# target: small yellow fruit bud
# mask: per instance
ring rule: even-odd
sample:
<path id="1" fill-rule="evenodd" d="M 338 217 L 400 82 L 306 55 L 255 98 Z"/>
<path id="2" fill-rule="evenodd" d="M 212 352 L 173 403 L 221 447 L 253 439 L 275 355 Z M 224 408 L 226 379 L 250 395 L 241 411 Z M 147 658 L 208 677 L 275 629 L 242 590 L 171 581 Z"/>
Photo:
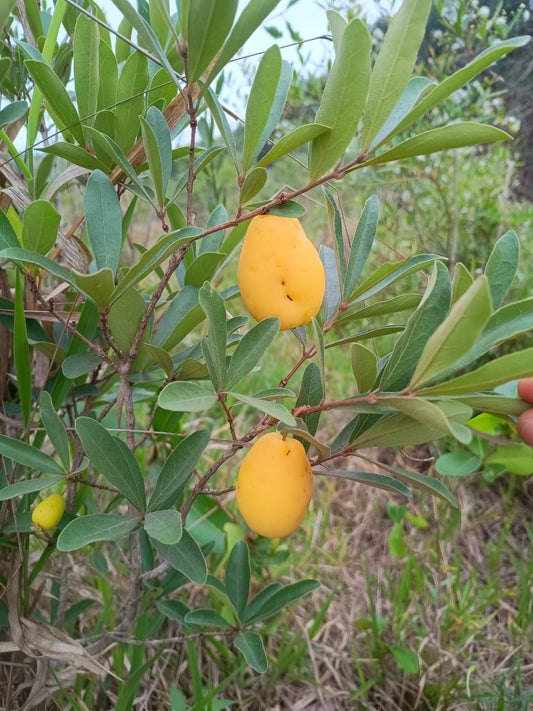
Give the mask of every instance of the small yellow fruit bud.
<path id="1" fill-rule="evenodd" d="M 32 513 L 32 521 L 36 528 L 43 530 L 49 530 L 55 527 L 59 522 L 65 510 L 65 499 L 60 494 L 53 494 L 46 498 L 36 506 Z"/>

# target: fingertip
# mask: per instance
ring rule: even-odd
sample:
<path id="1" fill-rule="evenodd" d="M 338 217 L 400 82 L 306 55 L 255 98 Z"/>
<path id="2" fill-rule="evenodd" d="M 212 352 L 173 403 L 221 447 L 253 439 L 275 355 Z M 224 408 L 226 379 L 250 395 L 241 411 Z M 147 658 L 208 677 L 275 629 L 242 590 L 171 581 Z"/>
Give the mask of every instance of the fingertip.
<path id="1" fill-rule="evenodd" d="M 516 429 L 518 435 L 523 442 L 532 447 L 533 447 L 533 408 L 523 413 L 518 419 Z"/>
<path id="2" fill-rule="evenodd" d="M 522 378 L 518 383 L 518 393 L 519 397 L 527 402 L 533 403 L 533 377 L 526 378 Z"/>

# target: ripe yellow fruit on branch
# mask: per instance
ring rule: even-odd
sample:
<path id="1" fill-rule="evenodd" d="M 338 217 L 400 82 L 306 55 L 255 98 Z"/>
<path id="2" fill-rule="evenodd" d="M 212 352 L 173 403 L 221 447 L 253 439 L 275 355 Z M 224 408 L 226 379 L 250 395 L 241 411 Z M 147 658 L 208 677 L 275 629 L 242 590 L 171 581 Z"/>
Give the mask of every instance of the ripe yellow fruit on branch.
<path id="1" fill-rule="evenodd" d="M 236 502 L 240 512 L 250 529 L 263 536 L 273 538 L 284 537 L 294 531 L 302 522 L 308 509 L 313 489 L 313 474 L 304 448 L 300 441 L 290 438 L 283 438 L 282 434 L 277 432 L 264 435 L 253 445 L 242 461 L 236 484 Z"/>
<path id="2" fill-rule="evenodd" d="M 250 314 L 258 321 L 270 317 L 280 318 L 282 331 L 307 324 L 318 312 L 321 306 L 325 289 L 325 271 L 316 249 L 305 233 L 297 219 L 271 215 L 253 217 L 248 228 L 243 245 L 238 268 L 238 283 L 243 301 Z"/>
<path id="3" fill-rule="evenodd" d="M 44 530 L 49 530 L 55 527 L 59 522 L 65 510 L 65 499 L 60 494 L 53 494 L 46 498 L 36 506 L 32 513 L 32 521 L 35 527 Z"/>

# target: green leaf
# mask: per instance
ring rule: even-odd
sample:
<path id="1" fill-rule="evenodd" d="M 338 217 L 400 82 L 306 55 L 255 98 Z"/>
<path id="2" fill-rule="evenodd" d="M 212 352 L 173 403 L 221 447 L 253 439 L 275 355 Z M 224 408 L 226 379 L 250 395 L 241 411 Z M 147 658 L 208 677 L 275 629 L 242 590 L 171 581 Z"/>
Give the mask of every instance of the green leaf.
<path id="1" fill-rule="evenodd" d="M 49 146 L 39 148 L 40 152 L 62 158 L 68 162 L 81 167 L 92 171 L 98 169 L 105 171 L 106 167 L 96 156 L 84 149 L 76 145 L 64 142 L 57 142 Z"/>
<path id="2" fill-rule="evenodd" d="M 244 133 L 244 141 L 242 161 L 242 169 L 245 173 L 252 163 L 254 155 L 262 148 L 265 142 L 264 131 L 267 125 L 274 102 L 282 70 L 282 59 L 278 45 L 273 45 L 264 53 L 258 68 L 248 97 L 245 120 Z"/>
<path id="3" fill-rule="evenodd" d="M 423 425 L 435 429 L 435 431 L 448 431 L 448 434 L 456 438 L 464 444 L 468 444 L 472 438 L 472 432 L 466 427 L 459 428 L 456 423 L 450 422 L 438 405 L 427 400 L 415 397 L 397 396 L 399 397 L 387 397 L 386 401 L 388 405 L 419 422 Z"/>
<path id="4" fill-rule="evenodd" d="M 262 189 L 266 183 L 268 175 L 266 169 L 257 167 L 248 173 L 242 186 L 240 196 L 240 204 L 244 205 L 258 194 Z"/>
<path id="5" fill-rule="evenodd" d="M 211 89 L 205 94 L 204 99 L 214 119 L 224 143 L 227 148 L 233 163 L 237 171 L 239 171 L 239 162 L 235 138 L 227 120 L 224 110 L 218 100 L 216 93 Z"/>
<path id="6" fill-rule="evenodd" d="M 89 352 L 78 352 L 66 357 L 62 364 L 62 371 L 64 376 L 69 379 L 73 380 L 81 376 L 87 374 L 103 363 L 100 357 L 90 350 Z"/>
<path id="7" fill-rule="evenodd" d="M 324 186 L 324 192 L 326 197 L 329 221 L 334 233 L 334 242 L 336 262 L 338 276 L 337 277 L 339 283 L 345 280 L 344 237 L 344 220 L 340 210 L 334 197 L 330 191 Z"/>
<path id="8" fill-rule="evenodd" d="M 373 339 L 384 336 L 403 331 L 405 326 L 401 325 L 394 325 L 393 324 L 380 327 L 374 328 L 358 332 L 352 335 L 327 343 L 325 347 L 327 349 L 342 345 L 353 343 L 365 340 Z"/>
<path id="9" fill-rule="evenodd" d="M 25 280 L 24 276 L 20 270 L 16 270 L 16 277 L 14 315 L 13 344 L 13 358 L 15 366 L 18 395 L 24 418 L 24 422 L 27 427 L 30 419 L 32 405 L 32 373 L 30 353 L 27 333 L 24 306 Z"/>
<path id="10" fill-rule="evenodd" d="M 72 269 L 72 275 L 75 283 L 81 291 L 94 301 L 99 308 L 107 307 L 111 303 L 111 298 L 115 288 L 113 273 L 112 269 L 105 267 L 91 274 L 84 274 Z"/>
<path id="11" fill-rule="evenodd" d="M 414 652 L 403 646 L 396 646 L 391 648 L 391 651 L 396 662 L 400 669 L 406 673 L 411 674 L 419 674 L 419 670 L 420 672 L 418 657 Z"/>
<path id="12" fill-rule="evenodd" d="M 533 376 L 533 347 L 525 350 L 508 354 L 489 362 L 475 370 L 446 382 L 422 389 L 419 393 L 425 396 L 432 395 L 458 395 L 489 390 L 509 381 Z"/>
<path id="13" fill-rule="evenodd" d="M 279 403 L 272 402 L 265 400 L 252 397 L 230 391 L 228 391 L 228 394 L 233 396 L 239 401 L 259 410 L 264 413 L 282 422 L 291 426 L 296 426 L 296 420 L 285 406 Z"/>
<path id="14" fill-rule="evenodd" d="M 268 318 L 256 324 L 253 328 L 248 331 L 239 342 L 231 358 L 227 373 L 225 386 L 229 389 L 234 387 L 241 380 L 250 373 L 270 346 L 279 330 L 280 320 L 276 318 Z"/>
<path id="15" fill-rule="evenodd" d="M 59 279 L 66 282 L 75 288 L 75 282 L 69 270 L 43 255 L 26 249 L 10 247 L 0 250 L 0 259 L 6 259 L 16 263 L 20 262 L 24 264 L 32 264 L 42 268 Z"/>
<path id="16" fill-rule="evenodd" d="M 348 24 L 346 20 L 337 12 L 333 10 L 328 10 L 326 13 L 331 31 L 334 48 L 336 55 L 339 52 L 342 35 Z"/>
<path id="17" fill-rule="evenodd" d="M 124 354 L 129 353 L 138 331 L 140 323 L 146 311 L 146 303 L 140 292 L 133 288 L 128 290 L 118 299 L 114 302 L 109 311 L 108 316 L 108 320 L 110 332 L 116 344 Z M 142 364 L 145 356 L 144 352 L 141 349 L 135 363 L 137 367 Z M 141 339 L 141 344 L 148 340 L 150 336 L 148 327 L 143 333 Z"/>
<path id="18" fill-rule="evenodd" d="M 455 263 L 452 286 L 452 298 L 451 303 L 454 304 L 470 287 L 473 282 L 473 277 L 466 267 L 461 262 Z"/>
<path id="19" fill-rule="evenodd" d="M 24 212 L 22 231 L 22 243 L 24 248 L 37 252 L 44 255 L 54 246 L 57 236 L 61 217 L 50 202 L 46 200 L 36 200 L 30 203 Z"/>
<path id="20" fill-rule="evenodd" d="M 20 245 L 17 235 L 5 213 L 0 209 L 0 250 L 12 248 L 19 249 Z"/>
<path id="21" fill-rule="evenodd" d="M 182 412 L 198 412 L 207 409 L 217 402 L 217 397 L 212 389 L 208 390 L 204 386 L 193 382 L 183 381 L 179 381 L 168 384 L 161 392 L 158 397 L 158 405 L 164 409 Z"/>
<path id="22" fill-rule="evenodd" d="M 298 582 L 286 585 L 273 591 L 271 595 L 265 597 L 260 608 L 254 603 L 255 597 L 247 607 L 242 618 L 243 624 L 251 624 L 265 619 L 274 615 L 287 605 L 321 586 L 317 580 L 311 579 L 303 579 Z"/>
<path id="23" fill-rule="evenodd" d="M 25 62 L 29 72 L 45 99 L 48 111 L 58 129 L 62 131 L 71 132 L 80 145 L 84 145 L 84 137 L 78 114 L 61 80 L 46 62 L 29 59 Z"/>
<path id="24" fill-rule="evenodd" d="M 174 364 L 168 351 L 148 343 L 145 346 L 146 351 L 152 360 L 163 369 L 167 378 L 170 379 L 173 377 L 174 369 Z"/>
<path id="25" fill-rule="evenodd" d="M 403 93 L 387 119 L 372 141 L 369 147 L 369 151 L 374 151 L 382 145 L 392 135 L 397 132 L 395 130 L 400 123 L 410 112 L 416 104 L 419 98 L 432 82 L 431 80 L 425 77 L 419 76 L 410 79 Z"/>
<path id="26" fill-rule="evenodd" d="M 323 383 L 319 367 L 315 362 L 310 362 L 304 372 L 301 383 L 300 390 L 296 403 L 296 408 L 307 405 L 315 406 L 322 402 L 324 395 Z M 318 426 L 321 413 L 317 412 L 303 417 L 302 419 L 311 435 L 316 433 Z"/>
<path id="27" fill-rule="evenodd" d="M 236 542 L 231 551 L 226 568 L 225 579 L 225 585 L 227 594 L 239 617 L 243 614 L 247 604 L 250 587 L 250 560 L 248 546 L 244 539 Z"/>
<path id="28" fill-rule="evenodd" d="M 226 372 L 226 314 L 224 300 L 217 291 L 213 289 L 209 283 L 207 281 L 199 292 L 199 302 L 208 319 L 208 338 L 202 342 L 202 351 L 208 367 L 211 380 L 216 391 L 223 390 Z"/>
<path id="29" fill-rule="evenodd" d="M 415 309 L 421 303 L 422 295 L 418 294 L 402 294 L 383 301 L 376 302 L 368 306 L 362 307 L 358 305 L 347 310 L 335 321 L 336 325 L 370 318 L 379 315 L 395 314 L 407 310 Z M 446 308 L 446 313 L 448 308 L 449 304 Z"/>
<path id="30" fill-rule="evenodd" d="M 94 121 L 94 115 L 98 107 L 98 95 L 100 82 L 99 69 L 99 54 L 100 38 L 99 27 L 94 20 L 89 18 L 80 12 L 76 21 L 73 43 L 74 73 L 76 96 L 79 114 L 82 120 L 88 117 L 87 122 L 90 126 Z"/>
<path id="31" fill-rule="evenodd" d="M 513 138 L 503 130 L 494 127 L 472 122 L 463 122 L 432 129 L 405 140 L 393 148 L 366 162 L 355 167 L 359 168 L 364 166 L 381 164 L 421 155 L 428 155 L 435 152 L 451 150 L 457 148 L 507 140 Z"/>
<path id="32" fill-rule="evenodd" d="M 98 109 L 101 111 L 115 105 L 117 98 L 118 70 L 118 66 L 117 62 L 126 61 L 119 58 L 119 48 L 122 43 L 118 38 L 116 43 L 117 57 L 110 46 L 102 36 L 99 44 L 98 57 L 99 83 L 98 96 Z M 119 24 L 119 33 L 123 33 L 122 23 Z M 131 24 L 129 27 L 131 34 Z M 154 95 L 150 95 L 152 99 Z"/>
<path id="33" fill-rule="evenodd" d="M 396 467 L 391 466 L 380 462 L 380 467 L 394 475 L 400 481 L 412 488 L 420 489 L 449 503 L 456 508 L 459 508 L 456 500 L 443 483 L 433 477 L 428 476 Z"/>
<path id="34" fill-rule="evenodd" d="M 431 276 L 428 282 L 425 294 L 416 311 L 411 315 L 401 336 L 397 341 L 389 358 L 386 363 L 380 376 L 380 388 L 386 391 L 400 390 L 406 386 L 425 346 L 428 339 L 446 316 L 450 305 L 451 293 L 451 284 L 448 269 L 440 262 L 436 262 Z"/>
<path id="35" fill-rule="evenodd" d="M 297 419 L 297 426 L 293 427 L 279 423 L 277 427 L 277 432 L 289 433 L 303 441 L 304 445 L 308 443 L 313 445 L 318 456 L 318 462 L 326 460 L 331 457 L 331 451 L 330 447 L 322 442 L 314 436 L 309 433 L 302 418 Z"/>
<path id="36" fill-rule="evenodd" d="M 198 80 L 221 48 L 231 29 L 237 8 L 237 0 L 226 0 L 222 3 L 215 0 L 195 0 L 194 7 L 194 12 L 189 12 L 187 19 L 187 42 L 188 82 L 194 82 Z"/>
<path id="37" fill-rule="evenodd" d="M 325 275 L 325 289 L 322 306 L 325 321 L 329 321 L 336 313 L 340 302 L 340 291 L 339 272 L 340 264 L 337 259 L 334 250 L 321 244 L 319 248 L 319 255 L 324 267 Z"/>
<path id="38" fill-rule="evenodd" d="M 16 4 L 16 0 L 6 0 L 0 9 L 0 30 L 2 30 L 7 23 L 11 12 Z"/>
<path id="39" fill-rule="evenodd" d="M 159 554 L 166 561 L 176 570 L 180 572 L 193 582 L 199 585 L 204 585 L 207 579 L 207 567 L 205 559 L 200 548 L 194 539 L 187 530 L 183 530 L 182 537 L 177 544 L 170 546 L 154 539 L 154 545 Z"/>
<path id="40" fill-rule="evenodd" d="M 146 507 L 144 480 L 138 463 L 134 455 L 121 440 L 110 434 L 103 425 L 89 417 L 78 417 L 75 424 L 77 432 L 81 440 L 84 449 L 89 459 L 97 470 L 113 485 L 140 511 L 145 511 Z"/>
<path id="41" fill-rule="evenodd" d="M 122 243 L 122 215 L 119 200 L 111 181 L 102 171 L 96 170 L 90 176 L 85 190 L 84 209 L 88 237 L 95 259 L 97 269 L 110 268 L 114 275 L 117 271 Z"/>
<path id="42" fill-rule="evenodd" d="M 475 394 L 471 395 L 461 396 L 456 399 L 474 410 L 478 410 L 484 413 L 492 413 L 498 415 L 508 415 L 518 417 L 531 406 L 519 398 L 511 397 L 505 397 L 500 395 L 486 394 Z M 474 423 L 474 429 L 478 429 Z"/>
<path id="43" fill-rule="evenodd" d="M 362 213 L 352 242 L 346 274 L 344 278 L 343 289 L 343 301 L 350 301 L 351 298 L 368 258 L 375 238 L 379 216 L 379 202 L 377 196 L 373 195 L 366 202 Z"/>
<path id="44" fill-rule="evenodd" d="M 261 636 L 255 632 L 246 630 L 238 632 L 234 639 L 234 645 L 243 655 L 246 661 L 253 669 L 259 673 L 265 673 L 268 668 L 268 663 Z"/>
<path id="45" fill-rule="evenodd" d="M 496 42 L 480 54 L 471 62 L 447 78 L 440 84 L 432 88 L 426 95 L 407 115 L 395 128 L 388 138 L 398 134 L 407 126 L 414 123 L 458 89 L 462 87 L 487 67 L 509 52 L 526 44 L 531 40 L 528 36 L 520 36 L 501 42 Z"/>
<path id="46" fill-rule="evenodd" d="M 140 115 L 141 131 L 150 173 L 154 187 L 157 203 L 160 209 L 163 207 L 165 200 L 165 190 L 163 186 L 163 174 L 162 163 L 163 157 L 159 150 L 156 137 L 151 127 L 144 118 Z M 171 151 L 168 155 L 171 159 Z M 150 109 L 158 110 L 153 107 Z"/>
<path id="47" fill-rule="evenodd" d="M 184 625 L 191 625 L 228 628 L 230 624 L 227 620 L 214 610 L 207 608 L 191 610 L 188 614 L 187 612 L 184 618 Z"/>
<path id="48" fill-rule="evenodd" d="M 279 4 L 279 0 L 250 0 L 239 15 L 237 20 L 221 50 L 209 77 L 206 81 L 206 85 L 209 85 L 214 78 L 227 66 L 230 60 L 246 42 L 256 29 L 258 29 L 266 18 L 275 7 Z"/>
<path id="49" fill-rule="evenodd" d="M 389 26 L 372 72 L 363 121 L 362 142 L 362 150 L 366 151 L 374 138 L 390 116 L 407 86 L 412 73 L 423 38 L 427 21 L 431 7 L 431 0 L 404 0 Z"/>
<path id="50" fill-rule="evenodd" d="M 533 449 L 522 443 L 497 447 L 495 451 L 486 457 L 485 462 L 486 466 L 495 464 L 504 466 L 506 471 L 523 476 L 527 476 L 533 473 Z"/>
<path id="51" fill-rule="evenodd" d="M 20 120 L 28 111 L 28 106 L 25 101 L 17 101 L 9 104 L 0 110 L 0 128 Z"/>
<path id="52" fill-rule="evenodd" d="M 377 357 L 374 351 L 359 343 L 354 343 L 351 348 L 351 363 L 352 369 L 356 383 L 356 393 L 365 393 L 370 391 L 375 381 L 377 374 Z"/>
<path id="53" fill-rule="evenodd" d="M 159 162 L 161 166 L 161 192 L 164 199 L 172 169 L 172 142 L 169 127 L 165 118 L 161 112 L 157 107 L 151 106 L 148 110 L 146 116 L 146 122 L 150 127 L 155 138 L 156 142 L 157 151 L 159 155 Z M 147 158 L 153 178 L 153 172 L 150 160 L 150 155 L 147 149 Z M 154 160 L 157 164 L 157 159 Z"/>
<path id="54" fill-rule="evenodd" d="M 182 525 L 180 513 L 174 509 L 162 510 L 147 513 L 144 520 L 144 527 L 148 535 L 152 538 L 164 544 L 171 545 L 178 543 L 182 535 Z"/>
<path id="55" fill-rule="evenodd" d="M 481 276 L 452 307 L 448 316 L 433 333 L 428 340 L 423 350 L 408 387 L 412 391 L 416 391 L 422 385 L 435 378 L 461 358 L 472 347 L 491 314 L 491 303 L 488 282 L 485 276 Z"/>
<path id="56" fill-rule="evenodd" d="M 482 465 L 482 460 L 477 456 L 469 452 L 464 452 L 458 451 L 444 454 L 437 458 L 435 462 L 435 467 L 437 472 L 444 475 L 457 476 L 464 476 L 479 471 Z"/>
<path id="57" fill-rule="evenodd" d="M 132 146 L 139 133 L 140 126 L 138 117 L 144 114 L 144 91 L 147 87 L 149 82 L 148 64 L 145 56 L 139 52 L 134 52 L 127 59 L 119 76 L 117 88 L 117 105 L 114 110 L 120 130 L 117 136 L 118 143 L 123 151 L 127 152 Z"/>
<path id="58" fill-rule="evenodd" d="M 497 309 L 503 300 L 516 274 L 518 267 L 520 253 L 519 241 L 515 232 L 511 230 L 507 232 L 497 241 L 492 250 L 486 265 L 485 274 L 489 282 L 493 309 Z"/>
<path id="59" fill-rule="evenodd" d="M 197 463 L 202 453 L 209 442 L 210 434 L 209 430 L 197 430 L 177 444 L 174 450 L 167 458 L 159 475 L 148 505 L 149 512 L 167 508 L 176 504 L 186 487 Z"/>
<path id="60" fill-rule="evenodd" d="M 203 252 L 196 257 L 187 269 L 184 280 L 184 285 L 202 286 L 205 281 L 209 281 L 214 275 L 218 266 L 227 256 L 219 252 Z"/>
<path id="61" fill-rule="evenodd" d="M 292 152 L 330 130 L 328 126 L 316 123 L 312 123 L 299 126 L 291 131 L 276 142 L 264 157 L 257 163 L 257 167 L 261 167 L 267 165 Z"/>
<path id="62" fill-rule="evenodd" d="M 12 498 L 39 491 L 49 487 L 61 481 L 66 477 L 63 473 L 48 477 L 42 477 L 34 479 L 29 479 L 4 487 L 0 489 L 0 501 L 8 500 Z"/>
<path id="63" fill-rule="evenodd" d="M 110 540 L 115 541 L 140 527 L 141 522 L 138 516 L 115 514 L 103 514 L 97 513 L 78 517 L 68 523 L 59 535 L 57 542 L 57 549 L 64 552 L 76 550 L 91 543 Z"/>
<path id="64" fill-rule="evenodd" d="M 412 497 L 412 493 L 405 485 L 391 477 L 385 475 L 366 472 L 339 470 L 329 470 L 325 471 L 318 471 L 314 473 L 323 476 L 344 478 L 377 488 L 383 490 L 401 494 L 408 497 Z"/>
<path id="65" fill-rule="evenodd" d="M 312 139 L 309 162 L 310 168 L 310 180 L 314 180 L 325 173 L 340 160 L 354 135 L 365 105 L 370 78 L 370 61 L 371 37 L 365 24 L 357 19 L 353 19 L 343 31 L 338 52 L 327 79 L 320 105 L 315 118 L 316 123 L 331 127 L 330 131 Z"/>
<path id="66" fill-rule="evenodd" d="M 51 397 L 48 391 L 43 391 L 41 395 L 39 404 L 42 422 L 46 430 L 48 436 L 65 469 L 68 469 L 70 465 L 70 453 L 68 437 L 64 423 L 57 413 L 52 401 Z"/>

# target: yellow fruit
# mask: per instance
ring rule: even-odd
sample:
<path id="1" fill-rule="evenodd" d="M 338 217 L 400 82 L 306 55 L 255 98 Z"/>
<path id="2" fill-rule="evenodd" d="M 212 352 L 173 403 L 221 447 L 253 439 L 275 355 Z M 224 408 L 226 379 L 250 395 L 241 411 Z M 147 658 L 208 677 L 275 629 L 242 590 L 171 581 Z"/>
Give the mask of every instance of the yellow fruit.
<path id="1" fill-rule="evenodd" d="M 248 228 L 243 245 L 238 268 L 238 282 L 243 301 L 250 314 L 258 321 L 270 317 L 280 318 L 281 330 L 295 328 L 309 322 L 319 311 L 325 291 L 325 272 L 316 249 L 305 233 L 297 219 L 271 215 L 253 217 Z"/>
<path id="2" fill-rule="evenodd" d="M 60 494 L 53 494 L 46 498 L 36 506 L 32 513 L 32 521 L 35 526 L 42 530 L 49 530 L 55 527 L 61 519 L 65 509 L 65 499 Z"/>
<path id="3" fill-rule="evenodd" d="M 301 524 L 309 507 L 313 486 L 313 475 L 304 447 L 298 440 L 287 438 L 276 432 L 264 435 L 253 445 L 242 461 L 236 484 L 236 501 L 239 510 L 250 529 L 265 537 L 275 538 L 287 536 Z"/>

